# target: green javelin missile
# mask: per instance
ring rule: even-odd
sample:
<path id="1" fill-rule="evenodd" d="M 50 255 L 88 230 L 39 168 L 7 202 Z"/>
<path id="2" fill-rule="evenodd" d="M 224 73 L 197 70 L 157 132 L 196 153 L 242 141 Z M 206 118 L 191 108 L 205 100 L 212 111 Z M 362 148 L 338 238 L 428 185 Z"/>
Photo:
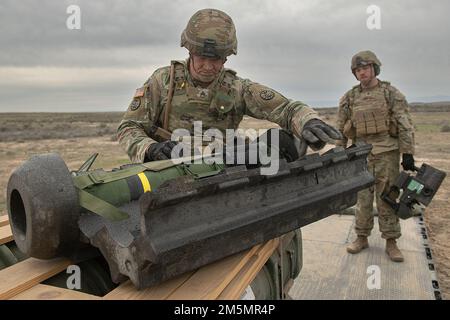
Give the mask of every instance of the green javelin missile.
<path id="1" fill-rule="evenodd" d="M 152 162 L 142 164 L 128 165 L 121 169 L 109 172 L 102 170 L 89 171 L 85 169 L 87 163 L 89 168 L 96 156 L 94 153 L 78 171 L 71 173 L 74 175 L 73 180 L 75 185 L 78 189 L 79 197 L 79 202 L 82 207 L 111 220 L 122 220 L 128 218 L 128 215 L 115 207 L 138 199 L 143 193 L 154 191 L 162 184 L 167 181 L 183 176 L 191 176 L 195 178 L 202 178 L 218 174 L 224 169 L 225 165 L 215 163 L 209 164 L 205 162 L 197 163 L 175 163 L 171 160 Z"/>

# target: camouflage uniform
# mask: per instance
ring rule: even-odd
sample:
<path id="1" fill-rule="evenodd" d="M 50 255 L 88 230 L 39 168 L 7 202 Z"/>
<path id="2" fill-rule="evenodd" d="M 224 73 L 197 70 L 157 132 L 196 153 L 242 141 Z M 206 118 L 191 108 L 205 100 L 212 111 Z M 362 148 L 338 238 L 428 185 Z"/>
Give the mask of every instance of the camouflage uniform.
<path id="1" fill-rule="evenodd" d="M 238 77 L 234 71 L 223 68 L 216 80 L 206 88 L 196 87 L 188 71 L 188 61 L 172 61 L 175 65 L 175 87 L 169 119 L 169 132 L 180 127 L 192 131 L 194 121 L 202 121 L 203 129 L 217 128 L 225 135 L 225 129 L 236 129 L 244 115 L 271 121 L 301 137 L 302 128 L 307 121 L 318 117 L 317 113 L 302 102 L 290 100 L 274 90 L 263 85 Z M 137 89 L 133 99 L 119 126 L 118 131 L 119 142 L 124 148 L 133 162 L 143 162 L 147 148 L 155 141 L 146 133 L 153 124 L 161 127 L 164 108 L 169 90 L 169 66 L 157 69 L 141 88 Z"/>
<path id="2" fill-rule="evenodd" d="M 155 146 L 156 141 L 150 137 L 149 131 L 152 126 L 163 127 L 172 133 L 175 129 L 187 129 L 191 135 L 199 133 L 193 131 L 194 121 L 202 121 L 202 131 L 208 130 L 210 127 L 219 129 L 225 137 L 226 135 L 225 129 L 237 129 L 244 115 L 248 115 L 258 119 L 269 120 L 300 137 L 314 125 L 310 123 L 305 125 L 309 120 L 318 119 L 318 114 L 302 102 L 288 99 L 273 89 L 237 76 L 235 71 L 223 68 L 215 79 L 207 87 L 197 86 L 189 71 L 190 59 L 185 61 L 172 61 L 170 65 L 156 70 L 142 87 L 137 90 L 118 128 L 119 141 L 133 162 L 143 162 L 150 147 Z M 224 62 L 228 55 L 237 53 L 237 39 L 234 24 L 229 16 L 223 12 L 214 9 L 205 9 L 197 12 L 191 18 L 181 37 L 181 46 L 186 47 L 193 54 L 209 58 L 219 58 Z M 263 270 L 260 272 L 250 286 L 256 290 L 258 299 L 265 295 L 257 289 L 261 283 L 266 284 L 270 275 L 273 284 L 278 283 L 273 289 L 277 291 L 277 298 L 285 297 L 289 288 L 288 282 L 277 280 L 285 266 L 290 265 L 291 272 L 284 274 L 295 279 L 301 268 L 301 234 L 299 229 L 282 236 L 282 242 L 287 244 L 273 253 Z M 169 96 L 172 87 L 173 92 L 168 117 L 164 117 Z M 314 140 L 303 139 L 315 150 L 323 145 L 317 144 Z M 281 293 L 274 288 L 281 285 Z M 270 265 L 279 265 L 279 268 Z M 173 79 L 173 86 L 170 79 Z"/>
<path id="3" fill-rule="evenodd" d="M 301 137 L 304 124 L 310 120 L 318 117 L 317 113 L 301 102 L 289 100 L 274 90 L 260 84 L 238 77 L 235 71 L 223 68 L 213 82 L 205 88 L 196 85 L 189 72 L 190 58 L 186 61 L 172 61 L 171 66 L 164 67 L 155 71 L 142 87 L 137 90 L 118 128 L 119 141 L 133 162 L 143 162 L 149 146 L 157 141 L 149 137 L 148 131 L 152 125 L 163 127 L 171 132 L 175 129 L 187 129 L 193 134 L 193 121 L 202 121 L 202 129 L 218 128 L 225 137 L 225 129 L 236 129 L 244 115 L 271 121 Z M 217 58 L 226 61 L 226 57 L 232 54 L 237 54 L 237 40 L 235 27 L 231 18 L 224 12 L 214 9 L 204 9 L 196 12 L 190 19 L 181 36 L 181 46 L 186 48 L 190 54 L 212 58 Z M 170 75 L 173 71 L 173 91 L 168 121 L 163 116 L 170 89 Z"/>
<path id="4" fill-rule="evenodd" d="M 388 82 L 380 81 L 375 88 L 363 88 L 359 85 L 355 86 L 342 97 L 339 104 L 337 126 L 340 131 L 344 134 L 345 138 L 340 144 L 346 146 L 349 138 L 354 142 L 361 141 L 372 144 L 373 148 L 368 158 L 368 168 L 377 180 L 375 186 L 358 193 L 355 230 L 358 236 L 369 236 L 373 226 L 373 204 L 375 192 L 379 219 L 379 227 L 384 239 L 398 239 L 401 235 L 399 220 L 392 209 L 380 198 L 381 193 L 390 187 L 399 174 L 400 153 L 414 154 L 414 134 L 412 122 L 409 112 L 409 107 L 404 95 Z"/>

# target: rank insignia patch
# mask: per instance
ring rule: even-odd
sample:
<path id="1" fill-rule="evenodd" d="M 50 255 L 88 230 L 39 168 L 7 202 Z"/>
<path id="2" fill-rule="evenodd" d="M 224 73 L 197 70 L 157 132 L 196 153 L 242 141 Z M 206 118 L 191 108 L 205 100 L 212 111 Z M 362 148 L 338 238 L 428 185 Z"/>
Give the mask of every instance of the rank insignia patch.
<path id="1" fill-rule="evenodd" d="M 197 97 L 203 99 L 207 99 L 209 96 L 209 90 L 207 89 L 199 88 L 197 93 Z"/>

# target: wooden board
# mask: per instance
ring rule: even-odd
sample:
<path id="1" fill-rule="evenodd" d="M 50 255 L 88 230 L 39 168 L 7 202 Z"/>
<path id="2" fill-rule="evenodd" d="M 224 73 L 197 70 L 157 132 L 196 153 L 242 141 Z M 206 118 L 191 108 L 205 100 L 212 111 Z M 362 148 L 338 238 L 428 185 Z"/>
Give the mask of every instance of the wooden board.
<path id="1" fill-rule="evenodd" d="M 134 286 L 131 281 L 127 281 L 106 295 L 104 299 L 110 300 L 125 299 L 150 300 L 167 299 L 213 299 L 220 293 L 239 271 L 239 270 L 259 248 L 258 246 L 251 249 L 221 260 L 203 267 L 195 271 L 190 272 L 169 280 L 159 285 L 138 291 Z"/>
<path id="2" fill-rule="evenodd" d="M 65 270 L 71 263 L 68 259 L 62 258 L 47 260 L 42 260 L 30 258 L 0 271 L 0 300 L 5 299 L 9 299 L 22 292 L 33 287 L 34 286 L 60 272 Z"/>
<path id="3" fill-rule="evenodd" d="M 237 299 L 251 282 L 278 245 L 278 239 L 274 239 L 262 245 L 256 246 L 248 250 L 229 257 L 169 280 L 157 286 L 138 291 L 131 282 L 127 281 L 106 295 L 103 299 L 110 300 L 126 299 L 143 300 L 174 299 Z M 67 259 L 41 260 L 30 258 L 0 272 L 0 299 L 35 300 L 95 300 L 103 298 L 70 290 L 41 284 L 39 283 L 60 272 L 65 270 L 70 263 Z M 0 217 L 0 245 L 12 241 L 13 238 L 7 214 Z"/>
<path id="4" fill-rule="evenodd" d="M 9 225 L 5 225 L 5 226 L 0 227 L 0 245 L 4 244 L 13 240 L 13 237 L 11 229 Z"/>
<path id="5" fill-rule="evenodd" d="M 9 219 L 8 215 L 1 215 L 0 218 L 0 227 L 4 226 L 9 225 Z"/>
<path id="6" fill-rule="evenodd" d="M 278 239 L 274 239 L 265 244 L 256 246 L 251 249 L 242 252 L 169 280 L 157 286 L 138 291 L 130 281 L 124 283 L 106 295 L 103 299 L 112 300 L 124 299 L 143 300 L 176 299 L 237 299 L 251 282 L 278 245 Z M 64 270 L 70 265 L 70 260 L 64 259 L 42 260 L 31 258 L 0 271 L 0 299 L 37 300 L 45 299 L 68 300 L 81 300 L 102 299 L 101 297 L 86 294 L 71 290 L 44 285 L 39 283 Z M 0 228 L 1 241 L 5 243 L 13 240 L 10 228 L 7 224 Z"/>
<path id="7" fill-rule="evenodd" d="M 48 285 L 38 284 L 37 285 L 12 297 L 11 300 L 101 300 L 101 297 L 96 296 L 83 293 L 73 290 L 65 289 Z"/>
<path id="8" fill-rule="evenodd" d="M 193 273 L 192 271 L 169 280 L 159 285 L 138 291 L 132 283 L 131 281 L 127 281 L 103 297 L 103 299 L 108 300 L 162 300 L 167 298 L 171 294 L 175 291 L 186 281 L 190 278 Z"/>
<path id="9" fill-rule="evenodd" d="M 258 245 L 249 250 L 236 254 L 205 266 L 199 269 L 179 288 L 166 299 L 175 300 L 200 300 L 204 299 L 209 300 L 215 299 L 233 279 L 238 274 L 240 270 L 261 247 L 262 246 Z"/>
<path id="10" fill-rule="evenodd" d="M 263 247 L 251 257 L 251 258 L 246 264 L 233 279 L 217 298 L 221 300 L 230 300 L 239 299 L 244 291 L 247 287 L 253 280 L 277 247 L 279 243 L 279 239 L 277 238 L 265 243 Z"/>

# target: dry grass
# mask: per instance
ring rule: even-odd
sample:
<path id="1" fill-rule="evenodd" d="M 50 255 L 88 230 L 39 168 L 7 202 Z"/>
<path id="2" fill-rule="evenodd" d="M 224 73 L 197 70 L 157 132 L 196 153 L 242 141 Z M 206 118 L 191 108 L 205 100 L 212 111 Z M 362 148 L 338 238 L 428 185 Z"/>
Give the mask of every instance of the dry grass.
<path id="1" fill-rule="evenodd" d="M 22 142 L 30 140 L 55 139 L 66 139 L 110 135 L 115 134 L 116 129 L 122 115 L 122 113 L 118 112 L 116 113 L 62 113 L 58 114 L 44 113 L 2 113 L 0 120 L 0 141 L 4 142 L 8 141 L 17 142 Z"/>

